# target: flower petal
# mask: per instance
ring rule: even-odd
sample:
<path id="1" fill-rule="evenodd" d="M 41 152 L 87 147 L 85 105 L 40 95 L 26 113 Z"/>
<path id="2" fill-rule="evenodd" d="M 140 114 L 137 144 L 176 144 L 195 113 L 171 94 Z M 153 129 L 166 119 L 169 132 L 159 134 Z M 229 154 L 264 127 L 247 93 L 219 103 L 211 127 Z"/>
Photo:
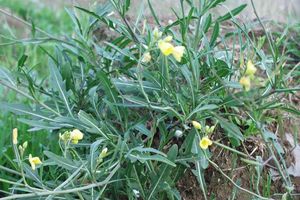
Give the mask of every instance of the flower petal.
<path id="1" fill-rule="evenodd" d="M 172 53 L 172 54 L 177 61 L 180 62 L 181 62 L 181 60 L 185 51 L 185 47 L 183 46 L 178 46 L 174 47 L 174 49 Z"/>
<path id="2" fill-rule="evenodd" d="M 171 43 L 163 41 L 164 40 L 160 40 L 158 43 L 158 46 L 162 53 L 166 56 L 168 56 L 173 53 L 174 47 Z"/>
<path id="3" fill-rule="evenodd" d="M 246 76 L 245 76 L 241 77 L 241 78 L 239 82 L 243 87 L 246 91 L 249 91 L 251 87 L 251 84 L 250 77 Z"/>

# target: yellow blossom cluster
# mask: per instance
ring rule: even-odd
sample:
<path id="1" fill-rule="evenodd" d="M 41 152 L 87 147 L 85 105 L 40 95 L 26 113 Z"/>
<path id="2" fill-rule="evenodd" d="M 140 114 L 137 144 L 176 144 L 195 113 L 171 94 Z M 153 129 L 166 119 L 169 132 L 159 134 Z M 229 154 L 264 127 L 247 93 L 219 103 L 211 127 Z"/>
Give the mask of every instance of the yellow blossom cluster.
<path id="1" fill-rule="evenodd" d="M 173 36 L 167 36 L 167 37 L 158 41 L 158 46 L 161 52 L 166 56 L 173 55 L 174 58 L 180 63 L 183 56 L 185 51 L 185 47 L 183 46 L 173 46 L 173 44 L 171 42 L 173 38 L 171 37 Z"/>
<path id="2" fill-rule="evenodd" d="M 84 135 L 83 134 L 80 130 L 76 129 L 74 129 L 74 130 L 70 132 L 68 131 L 67 130 L 64 134 L 60 135 L 60 139 L 65 142 L 70 141 L 74 144 L 76 144 L 80 141 L 78 140 L 82 140 Z"/>
<path id="3" fill-rule="evenodd" d="M 33 157 L 32 154 L 29 154 L 29 158 L 28 159 L 31 166 L 32 170 L 35 170 L 37 165 L 43 164 L 42 163 L 42 162 L 39 157 Z M 16 128 L 14 128 L 12 134 L 12 139 L 13 145 L 17 145 L 18 141 L 18 129 Z M 25 141 L 22 146 L 21 144 L 19 147 L 19 150 L 22 157 L 28 145 L 28 143 L 29 142 Z"/>
<path id="4" fill-rule="evenodd" d="M 158 48 L 159 48 L 163 55 L 168 56 L 172 55 L 175 59 L 176 61 L 181 62 L 183 56 L 185 51 L 185 47 L 183 46 L 175 46 L 171 43 L 173 39 L 172 36 L 168 36 L 163 39 L 159 39 L 162 37 L 162 32 L 160 32 L 156 27 L 153 31 L 153 38 L 156 43 L 157 41 Z M 146 51 L 143 55 L 141 60 L 143 63 L 147 63 L 151 61 L 152 57 L 150 53 L 151 52 Z M 149 49 L 147 48 L 149 47 L 145 46 L 146 49 Z"/>
<path id="5" fill-rule="evenodd" d="M 205 137 L 202 137 L 199 143 L 200 148 L 204 150 L 205 150 L 210 146 L 211 146 L 213 142 L 210 140 L 208 136 L 203 136 Z M 215 125 L 213 126 L 208 126 L 206 125 L 204 130 L 206 134 L 212 134 L 216 126 Z M 192 121 L 192 124 L 195 129 L 200 130 L 202 129 L 202 127 L 200 123 L 196 121 Z"/>
<path id="6" fill-rule="evenodd" d="M 239 82 L 243 87 L 246 90 L 244 91 L 249 91 L 251 87 L 251 80 L 254 76 L 255 72 L 256 74 L 257 69 L 254 65 L 250 59 L 247 63 L 246 68 L 245 75 L 241 77 L 240 81 Z"/>

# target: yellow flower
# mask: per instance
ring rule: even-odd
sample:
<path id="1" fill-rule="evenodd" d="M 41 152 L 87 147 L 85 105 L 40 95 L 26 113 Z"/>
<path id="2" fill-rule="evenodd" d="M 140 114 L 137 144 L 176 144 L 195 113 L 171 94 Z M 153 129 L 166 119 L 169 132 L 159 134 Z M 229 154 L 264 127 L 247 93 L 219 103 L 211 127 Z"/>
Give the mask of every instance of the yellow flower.
<path id="1" fill-rule="evenodd" d="M 71 139 L 76 140 L 82 140 L 83 138 L 83 134 L 80 130 L 76 129 L 72 130 L 74 131 L 71 131 L 70 135 Z"/>
<path id="2" fill-rule="evenodd" d="M 30 155 L 29 153 L 29 163 L 30 163 L 33 170 L 37 169 L 36 168 L 36 165 L 42 164 L 42 163 L 39 157 L 32 157 L 31 153 Z"/>
<path id="3" fill-rule="evenodd" d="M 195 129 L 201 130 L 202 127 L 200 123 L 196 121 L 192 121 L 192 125 L 193 125 Z"/>
<path id="4" fill-rule="evenodd" d="M 211 144 L 212 146 L 212 141 L 207 137 L 209 136 L 206 136 L 204 137 L 200 140 L 199 145 L 202 149 L 206 150 Z"/>
<path id="5" fill-rule="evenodd" d="M 249 91 L 251 87 L 251 84 L 250 77 L 246 76 L 245 76 L 241 77 L 241 78 L 239 82 L 243 87 L 246 91 Z"/>
<path id="6" fill-rule="evenodd" d="M 74 130 L 70 132 L 70 138 L 73 144 L 77 144 L 79 140 L 82 140 L 83 138 L 83 134 L 80 130 L 76 129 L 74 129 Z"/>
<path id="7" fill-rule="evenodd" d="M 152 58 L 150 53 L 149 52 L 145 52 L 147 53 L 144 53 L 142 60 L 143 63 L 147 63 L 151 61 L 151 57 Z"/>
<path id="8" fill-rule="evenodd" d="M 79 140 L 72 140 L 70 141 L 74 144 L 78 144 Z"/>
<path id="9" fill-rule="evenodd" d="M 251 76 L 252 76 L 256 73 L 257 69 L 254 65 L 250 59 L 247 63 L 246 70 L 245 74 Z"/>
<path id="10" fill-rule="evenodd" d="M 18 130 L 19 129 L 15 128 L 13 130 L 13 136 L 12 134 L 13 140 L 13 144 L 15 144 L 15 146 L 18 142 L 17 138 L 18 140 Z"/>
<path id="11" fill-rule="evenodd" d="M 158 42 L 158 46 L 162 53 L 166 56 L 168 56 L 172 54 L 175 59 L 180 63 L 183 56 L 185 49 L 185 47 L 183 46 L 175 46 L 175 47 L 171 44 L 172 38 L 173 40 L 172 36 L 168 36 L 162 40 L 159 40 Z"/>
<path id="12" fill-rule="evenodd" d="M 157 27 L 156 27 L 153 32 L 153 36 L 155 40 L 157 40 L 161 38 L 162 36 L 162 32 L 159 31 Z"/>
<path id="13" fill-rule="evenodd" d="M 161 52 L 166 56 L 168 56 L 173 53 L 174 47 L 171 43 L 165 41 L 165 40 L 161 40 L 158 42 L 158 46 Z"/>
<path id="14" fill-rule="evenodd" d="M 177 46 L 175 47 L 174 48 L 172 54 L 177 61 L 180 62 L 181 62 L 181 60 L 183 56 L 185 49 L 185 47 L 183 46 Z"/>
<path id="15" fill-rule="evenodd" d="M 76 129 L 74 129 L 74 130 L 70 132 L 68 131 L 64 132 L 61 136 L 61 133 L 60 136 L 59 136 L 61 140 L 63 140 L 66 144 L 66 142 L 72 140 L 70 141 L 74 144 L 77 144 L 79 140 L 82 140 L 84 135 L 83 134 L 80 130 Z"/>

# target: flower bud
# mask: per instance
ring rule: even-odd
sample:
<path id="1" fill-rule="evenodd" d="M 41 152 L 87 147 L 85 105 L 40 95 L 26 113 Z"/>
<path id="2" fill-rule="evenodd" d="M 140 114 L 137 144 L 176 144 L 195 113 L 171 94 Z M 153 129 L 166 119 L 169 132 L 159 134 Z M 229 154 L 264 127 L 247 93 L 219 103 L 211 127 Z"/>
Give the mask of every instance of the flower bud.
<path id="1" fill-rule="evenodd" d="M 201 130 L 202 127 L 200 123 L 196 121 L 192 121 L 192 125 L 193 125 L 195 129 Z"/>
<path id="2" fill-rule="evenodd" d="M 159 31 L 158 28 L 155 28 L 153 32 L 153 36 L 155 40 L 157 40 L 161 38 L 162 36 L 162 32 Z"/>
<path id="3" fill-rule="evenodd" d="M 143 56 L 142 61 L 143 63 L 147 63 L 151 61 L 151 57 L 152 58 L 150 53 L 148 52 L 146 52 Z"/>
<path id="4" fill-rule="evenodd" d="M 18 142 L 18 130 L 19 129 L 15 128 L 13 130 L 13 136 L 12 134 L 13 139 L 13 143 L 15 146 Z"/>
<path id="5" fill-rule="evenodd" d="M 104 148 L 101 152 L 99 156 L 99 158 L 103 158 L 106 157 L 108 150 L 108 148 Z"/>
<path id="6" fill-rule="evenodd" d="M 28 143 L 29 142 L 25 141 L 22 146 L 23 146 L 24 152 L 27 147 L 28 145 Z"/>
<path id="7" fill-rule="evenodd" d="M 245 75 L 252 76 L 256 73 L 257 69 L 254 65 L 250 59 L 247 63 Z"/>

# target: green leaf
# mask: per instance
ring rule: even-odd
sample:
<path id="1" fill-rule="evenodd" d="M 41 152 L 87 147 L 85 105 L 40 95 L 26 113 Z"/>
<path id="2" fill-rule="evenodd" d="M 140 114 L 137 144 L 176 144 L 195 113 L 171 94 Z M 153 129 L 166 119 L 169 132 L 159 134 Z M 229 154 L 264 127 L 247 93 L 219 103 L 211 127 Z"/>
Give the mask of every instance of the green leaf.
<path id="1" fill-rule="evenodd" d="M 56 120 L 52 118 L 53 117 L 45 113 L 38 111 L 34 111 L 28 106 L 27 106 L 20 104 L 13 104 L 2 102 L 0 104 L 0 108 L 3 109 L 13 112 L 17 114 L 23 115 L 27 115 L 32 116 L 32 117 L 41 119 L 53 122 L 56 122 Z"/>
<path id="2" fill-rule="evenodd" d="M 211 110 L 217 109 L 218 107 L 217 105 L 213 104 L 203 105 L 201 104 L 197 106 L 189 115 L 186 120 L 190 119 L 193 115 L 199 112 L 201 112 Z"/>
<path id="3" fill-rule="evenodd" d="M 214 46 L 217 39 L 218 38 L 220 29 L 219 22 L 216 22 L 214 27 L 210 42 L 210 46 L 213 47 Z"/>
<path id="4" fill-rule="evenodd" d="M 160 155 L 153 155 L 137 154 L 129 154 L 127 157 L 132 161 L 130 162 L 134 162 L 138 161 L 142 163 L 145 163 L 147 161 L 157 161 L 167 164 L 171 166 L 176 167 L 176 164 L 167 159 L 167 158 Z"/>
<path id="5" fill-rule="evenodd" d="M 212 0 L 210 1 L 209 2 L 207 6 L 206 6 L 203 12 L 204 13 L 213 8 L 217 6 L 223 2 L 225 2 L 225 0 Z"/>
<path id="6" fill-rule="evenodd" d="M 240 160 L 248 164 L 253 165 L 259 166 L 263 166 L 263 163 L 256 161 L 243 158 L 239 158 L 242 159 Z"/>
<path id="7" fill-rule="evenodd" d="M 131 52 L 127 49 L 122 49 L 112 43 L 106 42 L 104 43 L 106 44 L 110 47 L 114 49 L 118 52 L 122 54 L 122 55 L 127 57 L 133 60 L 138 61 Z"/>
<path id="8" fill-rule="evenodd" d="M 145 125 L 141 123 L 138 124 L 133 127 L 141 133 L 147 136 L 148 137 L 154 136 L 153 135 L 151 131 L 147 129 Z"/>
<path id="9" fill-rule="evenodd" d="M 97 152 L 99 147 L 104 140 L 100 140 L 102 139 L 96 141 L 91 145 L 90 150 L 90 160 L 91 172 L 94 172 L 96 166 L 97 156 L 98 156 L 100 155 L 95 152 Z"/>
<path id="10" fill-rule="evenodd" d="M 200 159 L 194 161 L 196 168 L 195 170 L 192 170 L 193 174 L 196 176 L 203 194 L 206 197 L 206 183 L 204 177 L 204 169 L 208 167 L 208 162 L 205 156 L 199 146 L 199 142 L 198 142 L 200 138 L 197 137 L 199 137 L 197 133 L 194 138 L 193 147 L 192 152 L 201 157 L 200 158 Z M 208 198 L 204 198 L 206 199 Z"/>
<path id="11" fill-rule="evenodd" d="M 142 163 L 143 163 L 149 160 L 162 162 L 172 166 L 175 167 L 176 165 L 176 164 L 169 160 L 165 154 L 155 149 L 151 148 L 150 148 L 137 147 L 132 149 L 124 156 L 131 160 L 131 162 L 135 162 L 138 161 Z M 155 153 L 155 155 L 150 155 L 150 153 Z"/>
<path id="12" fill-rule="evenodd" d="M 212 21 L 212 16 L 210 13 L 207 17 L 203 26 L 203 30 L 205 34 L 209 29 L 211 25 Z"/>
<path id="13" fill-rule="evenodd" d="M 73 23 L 75 23 L 73 24 L 77 26 L 78 30 L 81 35 L 83 34 L 82 28 L 80 22 L 77 17 L 75 13 L 73 13 L 75 12 L 66 8 L 65 9 L 66 11 L 72 20 Z"/>
<path id="14" fill-rule="evenodd" d="M 153 8 L 151 0 L 147 0 L 149 8 L 150 8 L 151 13 L 154 18 L 154 19 L 158 26 L 159 25 L 160 27 L 160 22 L 159 18 L 158 18 L 156 13 L 154 9 Z"/>
<path id="15" fill-rule="evenodd" d="M 15 80 L 14 79 L 10 71 L 5 68 L 2 68 L 1 66 L 0 71 L 0 84 L 2 81 L 6 81 L 12 86 L 16 86 Z"/>
<path id="16" fill-rule="evenodd" d="M 216 21 L 221 22 L 228 20 L 239 14 L 241 12 L 247 7 L 247 4 L 242 4 L 242 5 L 232 10 L 224 15 L 219 17 Z"/>
<path id="17" fill-rule="evenodd" d="M 29 130 L 29 131 L 46 130 L 53 130 L 60 129 L 64 126 L 57 123 L 51 123 L 39 120 L 31 120 L 22 118 L 20 119 L 17 120 L 25 124 L 27 124 L 32 127 L 34 127 Z"/>
<path id="18" fill-rule="evenodd" d="M 125 92 L 135 92 L 141 88 L 140 84 L 137 82 L 117 79 L 113 79 L 113 83 L 116 87 L 119 90 Z M 143 81 L 142 85 L 145 92 L 147 92 L 160 91 L 160 87 L 152 83 L 147 81 Z"/>
<path id="19" fill-rule="evenodd" d="M 245 138 L 244 137 L 240 130 L 234 123 L 230 122 L 223 118 L 217 115 L 214 115 L 218 120 L 222 128 L 225 129 L 229 137 L 231 137 L 241 141 Z"/>
<path id="20" fill-rule="evenodd" d="M 147 200 L 151 200 L 155 198 L 152 197 L 159 191 L 159 187 L 161 183 L 165 181 L 171 172 L 172 170 L 172 165 L 165 165 L 159 168 L 161 168 L 159 175 L 156 177 L 154 179 L 151 184 L 152 185 L 148 196 Z M 168 159 L 172 161 L 175 161 L 176 158 L 178 153 L 178 147 L 177 145 L 173 145 L 170 149 L 168 153 Z M 177 165 L 173 166 L 174 167 Z"/>
<path id="21" fill-rule="evenodd" d="M 58 70 L 53 60 L 49 59 L 50 77 L 51 77 L 52 85 L 53 89 L 54 89 L 59 92 L 61 99 L 64 103 L 67 108 L 68 111 L 71 116 L 72 118 L 73 116 L 73 115 L 70 104 L 69 103 L 68 94 L 65 88 L 65 85 L 62 79 L 61 75 Z"/>
<path id="22" fill-rule="evenodd" d="M 80 121 L 87 125 L 91 129 L 88 131 L 98 133 L 104 137 L 105 139 L 109 139 L 109 138 L 98 126 L 97 120 L 96 122 L 92 117 L 92 116 L 81 110 L 80 110 L 78 114 L 78 119 L 79 117 Z"/>
<path id="23" fill-rule="evenodd" d="M 123 14 L 125 15 L 127 11 L 128 11 L 131 4 L 131 0 L 125 0 L 125 2 L 123 8 Z"/>
<path id="24" fill-rule="evenodd" d="M 28 57 L 27 55 L 23 54 L 19 60 L 18 61 L 18 68 L 22 68 L 24 65 Z"/>
<path id="25" fill-rule="evenodd" d="M 118 93 L 111 81 L 105 73 L 101 71 L 100 70 L 97 74 L 97 77 L 101 83 L 101 87 L 102 86 L 104 90 L 106 95 L 107 95 L 109 101 L 113 103 L 109 105 L 114 114 L 117 116 L 120 121 L 122 121 L 122 117 L 119 108 L 115 106 L 112 106 L 112 105 L 120 102 L 119 100 Z"/>
<path id="26" fill-rule="evenodd" d="M 24 163 L 23 164 L 23 168 L 25 173 L 28 178 L 36 182 L 39 186 L 43 186 L 44 185 L 41 179 L 41 178 L 37 172 L 38 171 L 33 171 L 31 167 L 28 164 Z"/>
<path id="27" fill-rule="evenodd" d="M 75 170 L 80 166 L 77 164 L 73 161 L 69 159 L 62 157 L 59 156 L 53 153 L 48 151 L 44 151 L 44 154 L 52 161 L 57 165 L 62 166 L 60 167 L 64 168 L 68 170 Z"/>

